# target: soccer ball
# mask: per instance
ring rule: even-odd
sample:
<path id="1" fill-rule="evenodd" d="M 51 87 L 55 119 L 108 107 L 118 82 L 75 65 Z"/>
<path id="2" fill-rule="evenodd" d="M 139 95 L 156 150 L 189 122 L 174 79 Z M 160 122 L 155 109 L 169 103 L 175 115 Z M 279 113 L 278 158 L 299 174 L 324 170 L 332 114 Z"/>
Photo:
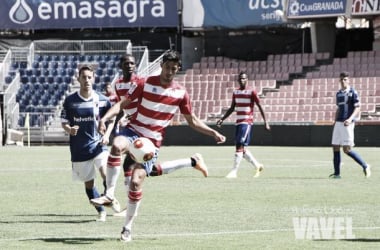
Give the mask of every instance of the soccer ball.
<path id="1" fill-rule="evenodd" d="M 156 148 L 152 142 L 152 141 L 146 138 L 142 137 L 135 139 L 130 146 L 129 151 L 129 153 L 132 159 L 138 163 L 144 163 L 151 160 L 153 157 L 155 153 Z"/>

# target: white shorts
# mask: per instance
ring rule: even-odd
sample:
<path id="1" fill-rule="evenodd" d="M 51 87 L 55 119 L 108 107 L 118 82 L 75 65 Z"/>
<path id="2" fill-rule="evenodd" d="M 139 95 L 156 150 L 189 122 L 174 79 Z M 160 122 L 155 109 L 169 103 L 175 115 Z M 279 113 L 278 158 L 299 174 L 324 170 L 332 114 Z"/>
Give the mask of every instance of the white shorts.
<path id="1" fill-rule="evenodd" d="M 352 123 L 345 127 L 343 122 L 336 122 L 333 129 L 332 141 L 332 145 L 349 146 L 353 147 L 354 145 L 354 131 L 355 123 Z"/>
<path id="2" fill-rule="evenodd" d="M 104 151 L 98 155 L 94 158 L 86 161 L 80 162 L 72 162 L 72 179 L 75 181 L 79 181 L 86 182 L 95 179 L 96 173 L 96 169 L 107 166 L 108 155 L 109 153 L 108 151 Z"/>

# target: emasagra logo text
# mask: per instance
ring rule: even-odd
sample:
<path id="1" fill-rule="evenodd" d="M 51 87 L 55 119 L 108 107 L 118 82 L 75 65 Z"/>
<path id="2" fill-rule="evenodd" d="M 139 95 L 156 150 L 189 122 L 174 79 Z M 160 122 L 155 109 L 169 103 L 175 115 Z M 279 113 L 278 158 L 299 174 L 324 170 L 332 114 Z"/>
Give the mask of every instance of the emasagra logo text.
<path id="1" fill-rule="evenodd" d="M 110 0 L 74 1 L 73 0 L 69 1 L 39 1 L 33 2 L 33 10 L 27 2 L 29 0 L 15 0 L 15 2 L 10 9 L 9 16 L 11 21 L 18 24 L 28 24 L 33 18 L 34 14 L 41 20 L 45 21 L 54 20 L 58 20 L 93 19 L 91 18 L 100 19 L 106 18 L 113 19 L 124 19 L 126 18 L 129 23 L 135 23 L 139 18 L 143 18 L 150 15 L 154 18 L 163 18 L 166 16 L 165 9 L 165 0 Z"/>
<path id="2" fill-rule="evenodd" d="M 14 5 L 11 8 L 9 12 L 9 17 L 12 21 L 13 22 L 19 24 L 25 24 L 30 22 L 33 18 L 33 12 L 29 5 L 24 1 L 26 0 L 16 0 Z"/>

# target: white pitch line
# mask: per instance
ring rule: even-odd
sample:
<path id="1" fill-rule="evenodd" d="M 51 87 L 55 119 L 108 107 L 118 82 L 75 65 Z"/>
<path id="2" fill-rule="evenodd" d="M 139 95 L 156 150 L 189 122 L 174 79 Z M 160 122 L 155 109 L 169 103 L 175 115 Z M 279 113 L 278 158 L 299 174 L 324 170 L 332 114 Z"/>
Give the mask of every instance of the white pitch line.
<path id="1" fill-rule="evenodd" d="M 192 237 L 220 235 L 243 234 L 267 233 L 282 232 L 294 232 L 295 229 L 289 228 L 287 229 L 259 229 L 255 230 L 235 231 L 210 232 L 198 233 L 176 233 L 170 234 L 172 233 L 164 234 L 133 234 L 133 238 L 142 238 L 165 237 Z M 81 238 L 86 239 L 103 239 L 108 238 L 112 239 L 114 238 L 118 238 L 118 235 L 101 235 L 97 234 L 96 236 L 91 236 L 87 235 L 85 236 L 81 235 L 69 236 L 69 235 L 62 237 L 52 237 L 54 236 L 48 237 L 49 236 L 41 237 L 37 236 L 32 238 L 24 238 L 0 239 L 0 242 L 13 241 L 23 241 L 42 240 L 53 239 L 51 238 L 58 239 L 66 239 L 64 240 Z M 352 230 L 379 230 L 380 226 L 376 226 L 374 227 L 353 227 Z"/>

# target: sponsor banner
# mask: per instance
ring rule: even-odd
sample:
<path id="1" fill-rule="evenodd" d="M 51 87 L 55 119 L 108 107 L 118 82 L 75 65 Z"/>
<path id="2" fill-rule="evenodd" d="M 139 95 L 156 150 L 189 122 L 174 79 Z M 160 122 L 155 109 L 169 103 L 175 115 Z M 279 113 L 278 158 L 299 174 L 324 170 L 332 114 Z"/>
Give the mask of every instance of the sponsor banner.
<path id="1" fill-rule="evenodd" d="M 106 28 L 129 27 L 176 27 L 178 23 L 177 1 L 173 0 L 48 0 L 2 0 L 0 11 L 0 21 L 2 29 L 34 29 L 57 29 L 80 28 Z"/>
<path id="2" fill-rule="evenodd" d="M 219 1 L 211 0 L 183 0 L 183 26 L 186 28 L 200 28 L 215 27 L 236 28 L 250 26 L 260 26 L 277 24 L 281 24 L 284 22 L 282 12 L 284 0 L 217 0 Z"/>
<path id="3" fill-rule="evenodd" d="M 345 15 L 346 11 L 347 0 L 289 0 L 286 10 L 288 20 L 289 19 L 299 19 L 312 18 L 335 17 Z"/>
<path id="4" fill-rule="evenodd" d="M 372 15 L 376 15 L 380 14 L 380 1 L 378 0 L 353 0 L 352 9 L 352 16 L 359 16 Z"/>

